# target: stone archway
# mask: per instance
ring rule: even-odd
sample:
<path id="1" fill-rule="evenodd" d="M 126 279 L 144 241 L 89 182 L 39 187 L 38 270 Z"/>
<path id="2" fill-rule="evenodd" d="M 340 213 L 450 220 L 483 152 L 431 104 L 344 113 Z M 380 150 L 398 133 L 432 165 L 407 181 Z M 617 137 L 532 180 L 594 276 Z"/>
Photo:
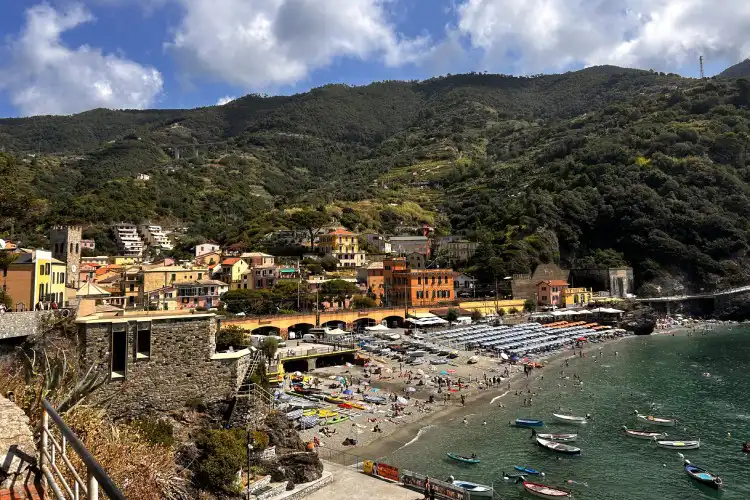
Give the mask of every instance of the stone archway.
<path id="1" fill-rule="evenodd" d="M 315 325 L 310 323 L 296 323 L 298 324 L 291 325 L 287 328 L 288 333 L 294 332 L 295 336 L 295 339 L 301 339 L 304 334 L 308 333 L 310 329 L 315 327 Z"/>
<path id="2" fill-rule="evenodd" d="M 391 327 L 391 328 L 395 327 L 404 328 L 404 317 L 396 315 L 392 315 L 384 318 L 385 323 L 386 321 L 386 326 Z"/>
<path id="3" fill-rule="evenodd" d="M 346 328 L 346 321 L 342 320 L 334 319 L 325 322 L 321 324 L 321 327 L 330 329 L 339 328 L 345 330 Z"/>
<path id="4" fill-rule="evenodd" d="M 352 326 L 352 330 L 356 332 L 364 332 L 365 327 L 374 326 L 379 322 L 372 318 L 359 318 L 353 321 Z"/>

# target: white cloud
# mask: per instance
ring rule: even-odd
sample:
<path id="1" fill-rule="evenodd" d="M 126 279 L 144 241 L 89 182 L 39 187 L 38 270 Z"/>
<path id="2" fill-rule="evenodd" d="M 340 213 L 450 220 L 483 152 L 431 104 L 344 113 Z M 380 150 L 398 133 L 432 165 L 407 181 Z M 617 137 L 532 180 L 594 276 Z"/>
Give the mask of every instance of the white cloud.
<path id="1" fill-rule="evenodd" d="M 472 47 L 484 51 L 484 66 L 489 69 L 505 66 L 511 61 L 516 71 L 532 73 L 553 69 L 562 69 L 574 64 L 605 64 L 658 69 L 676 69 L 703 54 L 711 59 L 735 62 L 750 56 L 750 3 L 745 0 L 462 0 L 457 7 L 458 21 L 455 29 L 468 39 Z"/>
<path id="2" fill-rule="evenodd" d="M 219 98 L 216 104 L 218 106 L 222 106 L 236 99 L 236 97 L 232 96 L 226 96 Z"/>
<path id="3" fill-rule="evenodd" d="M 292 84 L 306 78 L 310 71 L 330 65 L 337 57 L 351 57 L 365 60 L 380 59 L 388 66 L 398 66 L 419 61 L 428 50 L 429 39 L 425 37 L 407 38 L 399 35 L 388 20 L 387 6 L 391 0 L 177 0 L 184 6 L 184 17 L 167 47 L 175 53 L 189 76 L 215 79 L 245 88 L 262 88 L 275 85 Z"/>
<path id="4" fill-rule="evenodd" d="M 119 55 L 105 54 L 99 49 L 85 45 L 73 49 L 66 46 L 61 39 L 62 33 L 94 20 L 91 14 L 79 4 L 75 4 L 65 11 L 58 11 L 45 3 L 29 8 L 26 13 L 26 23 L 21 33 L 7 47 L 11 57 L 8 66 L 0 66 L 0 87 L 8 91 L 12 103 L 23 115 L 56 114 L 70 114 L 97 107 L 116 108 L 143 108 L 149 106 L 160 93 L 163 85 L 161 74 L 154 68 L 138 64 Z"/>

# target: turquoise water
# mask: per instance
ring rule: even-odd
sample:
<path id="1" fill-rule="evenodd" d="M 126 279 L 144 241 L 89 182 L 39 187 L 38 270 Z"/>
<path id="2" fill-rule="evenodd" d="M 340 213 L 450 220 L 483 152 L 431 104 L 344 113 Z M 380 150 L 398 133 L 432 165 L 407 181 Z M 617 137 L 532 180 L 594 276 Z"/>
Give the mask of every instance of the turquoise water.
<path id="1" fill-rule="evenodd" d="M 443 479 L 449 476 L 496 486 L 496 498 L 513 499 L 527 497 L 520 486 L 502 480 L 502 471 L 511 471 L 513 465 L 527 464 L 545 472 L 544 484 L 564 486 L 569 479 L 589 485 L 571 485 L 576 499 L 620 500 L 631 499 L 697 499 L 701 498 L 750 499 L 750 457 L 741 451 L 742 442 L 750 439 L 750 329 L 735 329 L 690 337 L 657 336 L 629 338 L 614 344 L 593 347 L 586 358 L 576 358 L 565 371 L 571 380 L 560 379 L 559 370 L 546 369 L 543 381 L 534 382 L 530 388 L 538 393 L 531 408 L 522 408 L 523 397 L 511 393 L 494 403 L 471 409 L 448 422 L 424 429 L 417 441 L 395 452 L 383 461 L 399 467 L 415 470 Z M 634 410 L 659 416 L 673 416 L 679 418 L 676 428 L 662 428 L 674 439 L 701 439 L 701 449 L 684 451 L 685 458 L 721 476 L 727 486 L 720 493 L 696 483 L 685 474 L 677 452 L 658 448 L 653 443 L 624 436 L 621 426 L 642 430 L 649 426 L 636 422 Z M 568 457 L 540 448 L 530 438 L 530 430 L 509 427 L 508 422 L 518 417 L 537 418 L 549 421 L 544 432 L 579 432 L 579 440 L 574 444 L 583 450 L 580 456 Z M 575 415 L 593 414 L 594 421 L 582 427 L 551 424 L 551 414 L 560 407 Z M 447 451 L 469 454 L 475 452 L 482 460 L 481 464 L 471 466 L 456 463 L 446 458 Z M 582 391 L 572 386 L 572 373 L 577 373 L 584 382 Z M 501 401 L 508 408 L 497 408 Z"/>

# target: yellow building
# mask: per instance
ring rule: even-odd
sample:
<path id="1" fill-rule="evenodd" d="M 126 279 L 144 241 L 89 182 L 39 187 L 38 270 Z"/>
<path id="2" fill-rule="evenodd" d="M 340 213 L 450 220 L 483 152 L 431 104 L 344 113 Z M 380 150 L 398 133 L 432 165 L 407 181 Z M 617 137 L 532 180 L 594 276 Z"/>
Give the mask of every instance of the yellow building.
<path id="1" fill-rule="evenodd" d="M 593 295 L 592 289 L 588 288 L 567 288 L 562 290 L 561 303 L 562 301 L 561 307 L 567 307 L 584 306 L 592 301 Z"/>
<path id="2" fill-rule="evenodd" d="M 192 281 L 206 279 L 209 277 L 207 268 L 196 268 L 190 269 L 179 266 L 163 266 L 151 269 L 141 269 L 139 275 L 141 283 L 141 303 L 143 303 L 144 295 L 177 282 Z"/>
<path id="3" fill-rule="evenodd" d="M 141 257 L 133 256 L 114 256 L 110 258 L 110 263 L 122 266 L 126 266 L 138 264 L 142 261 Z"/>
<path id="4" fill-rule="evenodd" d="M 34 308 L 37 303 L 41 302 L 46 306 L 54 302 L 59 306 L 65 305 L 66 297 L 65 293 L 66 271 L 66 264 L 52 257 L 50 251 L 42 250 L 35 250 L 20 255 L 9 267 L 6 278 L 6 291 L 13 301 L 14 308 L 23 307 L 30 310 Z"/>
<path id="5" fill-rule="evenodd" d="M 220 280 L 230 285 L 238 283 L 242 280 L 242 276 L 249 268 L 248 264 L 244 259 L 237 257 L 224 259 L 221 264 Z"/>
<path id="6" fill-rule="evenodd" d="M 326 234 L 318 236 L 318 250 L 326 254 L 329 254 L 338 259 L 341 266 L 346 267 L 359 267 L 364 264 L 366 256 L 365 252 L 360 251 L 359 244 L 358 235 L 341 228 L 339 228 Z"/>

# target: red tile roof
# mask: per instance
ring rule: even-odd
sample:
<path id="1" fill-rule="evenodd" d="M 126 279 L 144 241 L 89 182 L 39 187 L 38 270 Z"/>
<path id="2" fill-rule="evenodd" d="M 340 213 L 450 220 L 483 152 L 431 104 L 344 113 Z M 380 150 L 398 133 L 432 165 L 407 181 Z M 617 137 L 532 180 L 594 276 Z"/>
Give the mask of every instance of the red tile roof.
<path id="1" fill-rule="evenodd" d="M 328 233 L 328 234 L 337 235 L 349 235 L 353 237 L 354 233 L 350 232 L 343 228 L 337 228 L 337 229 Z"/>
<path id="2" fill-rule="evenodd" d="M 223 261 L 222 260 L 222 265 L 233 265 L 242 259 L 238 258 L 228 258 Z"/>

